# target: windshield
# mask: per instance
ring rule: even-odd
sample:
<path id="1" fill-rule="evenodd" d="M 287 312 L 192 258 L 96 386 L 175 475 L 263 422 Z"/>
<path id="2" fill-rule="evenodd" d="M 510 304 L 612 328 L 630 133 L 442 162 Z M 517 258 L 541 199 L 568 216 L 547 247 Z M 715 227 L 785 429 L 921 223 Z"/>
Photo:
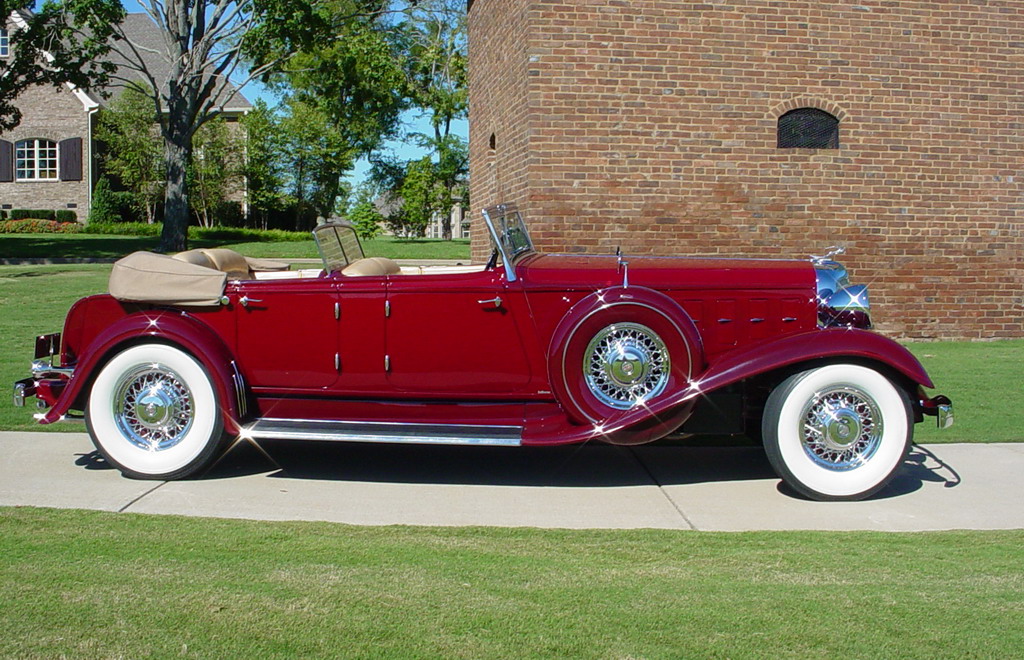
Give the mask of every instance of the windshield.
<path id="1" fill-rule="evenodd" d="M 491 233 L 492 243 L 495 243 L 505 263 L 510 264 L 521 254 L 535 250 L 521 215 L 516 206 L 511 204 L 503 204 L 484 209 L 483 213 Z"/>
<path id="2" fill-rule="evenodd" d="M 364 256 L 360 243 L 353 227 L 346 223 L 326 223 L 319 226 L 312 232 L 322 259 L 324 270 L 328 273 L 340 271 L 349 264 L 360 259 Z"/>

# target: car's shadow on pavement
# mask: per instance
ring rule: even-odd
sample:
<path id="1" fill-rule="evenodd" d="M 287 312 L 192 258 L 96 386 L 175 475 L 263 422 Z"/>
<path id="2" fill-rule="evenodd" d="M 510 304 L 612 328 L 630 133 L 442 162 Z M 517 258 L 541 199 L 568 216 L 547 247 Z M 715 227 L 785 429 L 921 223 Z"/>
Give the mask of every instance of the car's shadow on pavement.
<path id="1" fill-rule="evenodd" d="M 202 478 L 219 479 L 259 473 L 275 478 L 395 483 L 470 485 L 571 487 L 609 487 L 692 482 L 754 479 L 770 477 L 772 472 L 761 450 L 755 447 L 703 448 L 661 446 L 627 447 L 595 443 L 546 447 L 490 447 L 341 443 L 261 440 L 258 447 L 240 441 Z"/>
<path id="2" fill-rule="evenodd" d="M 615 487 L 649 485 L 669 486 L 705 483 L 777 479 L 761 446 L 712 447 L 659 445 L 627 447 L 598 444 L 515 448 L 341 443 L 261 440 L 258 445 L 244 441 L 237 442 L 201 479 L 226 479 L 263 473 L 272 478 L 389 483 L 553 487 Z M 873 499 L 896 497 L 918 491 L 925 483 L 942 482 L 949 488 L 960 482 L 957 473 L 927 449 L 915 447 L 894 481 Z M 779 491 L 789 497 L 802 498 L 779 481 Z"/>

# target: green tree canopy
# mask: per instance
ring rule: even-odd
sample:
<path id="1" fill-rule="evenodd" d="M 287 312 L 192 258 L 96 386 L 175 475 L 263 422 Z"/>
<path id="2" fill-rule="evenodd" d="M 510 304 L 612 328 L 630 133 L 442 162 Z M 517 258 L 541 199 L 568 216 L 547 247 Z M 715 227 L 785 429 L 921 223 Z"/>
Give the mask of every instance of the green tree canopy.
<path id="1" fill-rule="evenodd" d="M 151 92 L 142 83 L 135 83 L 124 88 L 100 114 L 95 135 L 104 145 L 102 160 L 103 169 L 109 174 L 117 178 L 132 195 L 133 207 L 151 224 L 155 221 L 157 204 L 163 195 L 163 146 L 158 133 L 154 109 L 150 100 Z"/>
<path id="2" fill-rule="evenodd" d="M 16 105 L 17 97 L 28 88 L 40 85 L 60 86 L 69 83 L 85 91 L 106 86 L 115 66 L 106 58 L 125 13 L 120 0 L 77 0 L 66 2 L 46 2 L 36 12 L 30 11 L 36 2 L 17 0 L 13 2 L 0 2 L 0 14 L 5 20 L 13 14 L 13 28 L 9 33 L 10 56 L 0 60 L 0 130 L 8 130 L 18 125 L 22 115 Z"/>

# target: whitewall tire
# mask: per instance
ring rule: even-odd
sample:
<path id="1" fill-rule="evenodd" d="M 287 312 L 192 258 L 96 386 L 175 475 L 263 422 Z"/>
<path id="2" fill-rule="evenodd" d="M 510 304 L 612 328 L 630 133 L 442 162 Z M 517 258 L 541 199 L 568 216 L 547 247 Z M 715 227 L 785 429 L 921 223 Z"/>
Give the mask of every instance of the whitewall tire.
<path id="1" fill-rule="evenodd" d="M 855 364 L 833 364 L 795 374 L 783 382 L 769 395 L 762 423 L 762 432 L 766 453 L 774 469 L 785 482 L 802 494 L 816 500 L 857 500 L 870 496 L 886 486 L 901 467 L 910 448 L 913 426 L 910 403 L 907 394 L 878 371 Z"/>
<path id="2" fill-rule="evenodd" d="M 93 384 L 86 408 L 86 421 L 90 436 L 104 458 L 128 477 L 143 479 L 175 479 L 189 476 L 205 468 L 216 455 L 221 446 L 223 423 L 216 392 L 209 374 L 197 360 L 180 349 L 165 344 L 142 344 L 125 349 L 105 364 Z"/>

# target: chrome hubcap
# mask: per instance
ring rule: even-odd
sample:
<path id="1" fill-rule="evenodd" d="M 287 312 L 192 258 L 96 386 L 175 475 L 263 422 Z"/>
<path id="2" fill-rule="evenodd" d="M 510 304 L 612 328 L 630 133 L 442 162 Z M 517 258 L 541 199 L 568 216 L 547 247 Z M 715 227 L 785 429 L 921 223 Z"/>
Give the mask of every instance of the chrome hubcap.
<path id="1" fill-rule="evenodd" d="M 628 409 L 660 394 L 666 386 L 670 369 L 669 355 L 664 343 L 656 333 L 648 327 L 634 323 L 616 323 L 599 331 L 588 345 L 584 357 L 584 374 L 589 391 L 604 404 L 617 409 Z"/>
<path id="2" fill-rule="evenodd" d="M 121 433 L 131 444 L 148 451 L 162 451 L 175 446 L 184 438 L 191 426 L 193 419 L 192 393 L 176 373 L 163 365 L 151 364 L 138 367 L 122 375 L 116 383 L 113 404 L 114 420 Z"/>
<path id="3" fill-rule="evenodd" d="M 881 415 L 876 403 L 869 395 L 854 387 L 840 386 L 817 394 L 804 408 L 801 418 L 801 436 L 805 452 L 815 463 L 830 470 L 843 471 L 856 468 L 868 461 L 876 452 L 881 441 L 883 429 Z"/>

